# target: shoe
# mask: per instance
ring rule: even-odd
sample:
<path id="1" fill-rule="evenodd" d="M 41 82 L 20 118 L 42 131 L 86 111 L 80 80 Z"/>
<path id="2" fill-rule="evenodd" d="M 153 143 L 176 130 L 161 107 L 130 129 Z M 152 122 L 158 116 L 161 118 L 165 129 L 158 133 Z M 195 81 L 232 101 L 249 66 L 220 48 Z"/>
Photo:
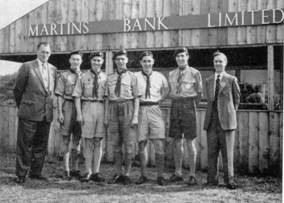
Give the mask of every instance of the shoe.
<path id="1" fill-rule="evenodd" d="M 124 179 L 123 182 L 124 185 L 128 185 L 132 184 L 132 182 L 129 176 L 124 176 L 123 179 Z"/>
<path id="2" fill-rule="evenodd" d="M 192 186 L 193 185 L 197 185 L 197 181 L 196 177 L 192 176 L 190 176 L 188 181 L 187 184 L 187 185 Z"/>
<path id="3" fill-rule="evenodd" d="M 158 185 L 163 186 L 167 183 L 166 182 L 165 178 L 161 176 L 162 177 L 158 177 L 157 180 Z"/>
<path id="4" fill-rule="evenodd" d="M 23 184 L 25 181 L 25 176 L 19 176 L 15 179 L 15 183 L 19 184 Z"/>
<path id="5" fill-rule="evenodd" d="M 183 180 L 182 176 L 179 176 L 175 174 L 173 174 L 169 179 L 168 181 L 171 182 L 176 182 L 183 181 Z"/>
<path id="6" fill-rule="evenodd" d="M 148 181 L 147 177 L 146 177 L 142 175 L 141 175 L 137 181 L 136 182 L 137 186 L 138 185 L 148 182 Z"/>
<path id="7" fill-rule="evenodd" d="M 76 179 L 80 179 L 81 177 L 80 171 L 78 170 L 71 170 L 70 172 L 70 176 L 76 178 Z"/>
<path id="8" fill-rule="evenodd" d="M 80 180 L 82 182 L 89 182 L 91 180 L 91 176 L 92 174 L 87 173 L 81 177 Z"/>
<path id="9" fill-rule="evenodd" d="M 62 179 L 65 180 L 69 181 L 73 178 L 69 175 L 71 174 L 67 171 L 64 171 L 63 176 L 62 174 Z"/>
<path id="10" fill-rule="evenodd" d="M 124 176 L 122 175 L 115 174 L 112 179 L 108 181 L 108 184 L 112 184 L 123 183 L 124 181 Z"/>
<path id="11" fill-rule="evenodd" d="M 208 187 L 213 186 L 218 186 L 218 181 L 206 181 L 208 182 L 204 185 L 206 186 L 210 186 Z"/>
<path id="12" fill-rule="evenodd" d="M 237 185 L 236 184 L 232 182 L 233 183 L 230 183 L 226 184 L 226 187 L 231 190 L 233 190 L 237 188 Z"/>
<path id="13" fill-rule="evenodd" d="M 48 178 L 41 175 L 30 174 L 29 177 L 30 179 L 34 179 L 47 182 L 49 181 Z"/>
<path id="14" fill-rule="evenodd" d="M 97 182 L 105 182 L 105 178 L 103 177 L 101 173 L 94 173 L 96 174 L 92 174 L 90 178 L 92 181 Z"/>

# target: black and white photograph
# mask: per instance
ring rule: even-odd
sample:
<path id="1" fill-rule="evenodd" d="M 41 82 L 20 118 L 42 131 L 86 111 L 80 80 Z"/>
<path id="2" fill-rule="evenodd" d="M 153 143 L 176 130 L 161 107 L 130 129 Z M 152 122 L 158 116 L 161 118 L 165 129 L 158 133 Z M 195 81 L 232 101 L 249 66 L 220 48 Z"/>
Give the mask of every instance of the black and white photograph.
<path id="1" fill-rule="evenodd" d="M 281 203 L 283 186 L 283 84 L 284 0 L 0 0 L 0 202 L 7 203 L 173 203 Z"/>

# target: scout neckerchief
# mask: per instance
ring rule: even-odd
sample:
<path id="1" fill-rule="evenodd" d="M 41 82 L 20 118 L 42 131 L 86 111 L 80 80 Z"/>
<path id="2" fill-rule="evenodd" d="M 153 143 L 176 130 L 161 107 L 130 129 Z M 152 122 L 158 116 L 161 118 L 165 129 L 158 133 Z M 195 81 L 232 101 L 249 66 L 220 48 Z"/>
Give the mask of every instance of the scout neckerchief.
<path id="1" fill-rule="evenodd" d="M 179 70 L 179 74 L 177 80 L 177 89 L 176 93 L 179 94 L 180 94 L 181 90 L 182 80 L 181 80 L 184 74 L 184 71 L 186 66 L 182 66 L 178 68 Z"/>
<path id="2" fill-rule="evenodd" d="M 115 93 L 117 97 L 120 97 L 121 91 L 121 80 L 122 74 L 123 74 L 128 71 L 127 70 L 126 68 L 125 70 L 123 70 L 120 72 L 119 73 L 117 69 L 118 76 L 117 81 L 115 88 Z"/>
<path id="3" fill-rule="evenodd" d="M 152 70 L 151 73 L 148 74 L 146 73 L 142 70 L 142 74 L 146 77 L 146 85 L 145 98 L 147 99 L 148 96 L 150 99 L 150 90 L 151 86 L 150 81 L 150 77 L 152 73 Z"/>
<path id="4" fill-rule="evenodd" d="M 90 70 L 92 74 L 93 72 L 94 77 L 93 84 L 93 88 L 92 97 L 98 98 L 98 94 L 99 82 L 99 75 L 98 77 L 99 73 L 97 73 L 91 69 Z"/>
<path id="5" fill-rule="evenodd" d="M 74 84 L 76 84 L 78 80 L 78 79 L 81 75 L 81 73 L 80 69 L 77 71 L 70 68 L 70 71 L 71 73 L 76 75 L 75 82 Z"/>

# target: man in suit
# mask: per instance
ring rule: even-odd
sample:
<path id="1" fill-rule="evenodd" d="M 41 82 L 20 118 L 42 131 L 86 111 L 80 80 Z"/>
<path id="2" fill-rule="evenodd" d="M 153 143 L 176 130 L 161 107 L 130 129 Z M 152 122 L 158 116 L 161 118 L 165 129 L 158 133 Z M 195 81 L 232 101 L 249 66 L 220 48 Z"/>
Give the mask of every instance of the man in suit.
<path id="1" fill-rule="evenodd" d="M 25 178 L 28 172 L 31 179 L 48 180 L 41 173 L 43 168 L 45 155 L 47 154 L 47 148 L 50 124 L 53 119 L 53 105 L 54 87 L 56 72 L 56 68 L 48 62 L 51 52 L 50 45 L 46 42 L 40 42 L 37 47 L 37 59 L 32 61 L 27 62 L 22 65 L 17 76 L 14 91 L 15 100 L 18 108 L 19 108 L 18 113 L 19 121 L 18 125 L 17 142 L 16 173 L 17 177 L 16 182 L 20 184 L 25 182 Z"/>
<path id="2" fill-rule="evenodd" d="M 208 103 L 204 124 L 204 129 L 207 130 L 208 158 L 208 174 L 207 183 L 210 185 L 218 185 L 218 170 L 217 168 L 219 151 L 221 150 L 223 162 L 224 180 L 227 188 L 231 189 L 235 189 L 237 186 L 234 181 L 234 175 L 233 158 L 235 134 L 235 130 L 237 126 L 236 112 L 240 101 L 240 89 L 237 80 L 237 78 L 225 72 L 225 68 L 227 64 L 227 58 L 225 54 L 217 51 L 213 54 L 214 60 L 215 74 L 206 79 L 205 87 L 205 91 Z"/>

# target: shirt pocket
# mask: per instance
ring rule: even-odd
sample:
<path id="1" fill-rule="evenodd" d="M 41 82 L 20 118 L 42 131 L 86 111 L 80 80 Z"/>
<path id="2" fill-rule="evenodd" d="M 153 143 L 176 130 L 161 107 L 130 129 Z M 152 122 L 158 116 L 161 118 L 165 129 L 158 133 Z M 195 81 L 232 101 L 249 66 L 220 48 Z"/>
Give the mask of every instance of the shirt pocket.
<path id="1" fill-rule="evenodd" d="M 152 92 L 156 94 L 161 92 L 160 89 L 161 91 L 162 84 L 157 82 L 158 83 L 151 83 L 150 89 L 151 91 Z"/>
<path id="2" fill-rule="evenodd" d="M 93 95 L 92 96 L 93 90 L 93 86 L 92 82 L 88 82 L 84 84 L 83 91 L 83 96 L 86 97 L 92 97 Z"/>
<path id="3" fill-rule="evenodd" d="M 169 81 L 170 87 L 173 91 L 174 90 L 177 88 L 177 82 L 173 81 Z"/>
<path id="4" fill-rule="evenodd" d="M 75 85 L 75 81 L 74 83 L 67 83 L 66 86 L 65 93 L 67 96 L 72 95 Z"/>
<path id="5" fill-rule="evenodd" d="M 132 96 L 131 89 L 130 81 L 122 81 L 121 84 L 121 97 L 122 95 L 127 97 Z"/>
<path id="6" fill-rule="evenodd" d="M 195 87 L 195 83 L 197 82 L 194 81 L 183 81 L 183 86 L 185 90 L 189 90 L 194 88 Z"/>
<path id="7" fill-rule="evenodd" d="M 230 85 L 226 85 L 226 87 L 225 85 L 221 92 L 224 94 L 228 94 L 233 91 L 232 90 L 232 89 Z"/>
<path id="8" fill-rule="evenodd" d="M 109 93 L 111 94 L 115 94 L 116 81 L 109 81 L 107 85 L 109 89 Z"/>

